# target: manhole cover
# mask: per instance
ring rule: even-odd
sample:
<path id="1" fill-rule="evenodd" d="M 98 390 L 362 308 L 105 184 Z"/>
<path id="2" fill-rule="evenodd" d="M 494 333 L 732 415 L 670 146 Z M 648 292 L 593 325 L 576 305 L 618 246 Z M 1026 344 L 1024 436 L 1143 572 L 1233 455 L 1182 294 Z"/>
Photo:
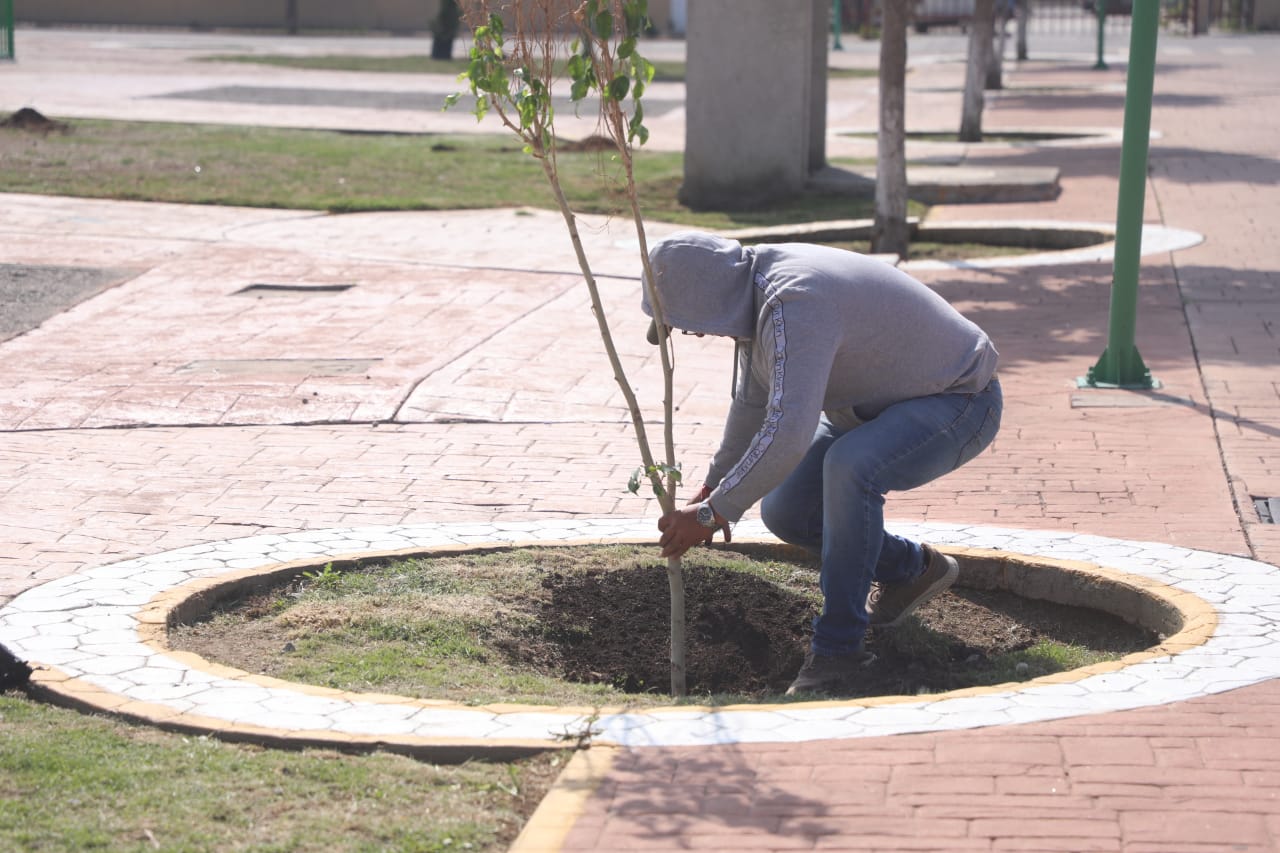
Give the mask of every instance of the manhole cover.
<path id="1" fill-rule="evenodd" d="M 377 358 L 361 359 L 214 359 L 193 361 L 181 368 L 181 372 L 210 373 L 235 376 L 290 376 L 337 376 L 363 373 L 381 360 Z"/>

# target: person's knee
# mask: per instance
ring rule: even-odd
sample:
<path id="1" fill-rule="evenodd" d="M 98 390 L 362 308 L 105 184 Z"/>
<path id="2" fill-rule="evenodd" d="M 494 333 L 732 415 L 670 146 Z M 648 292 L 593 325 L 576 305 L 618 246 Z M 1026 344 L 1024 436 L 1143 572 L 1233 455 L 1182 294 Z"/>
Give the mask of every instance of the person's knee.
<path id="1" fill-rule="evenodd" d="M 880 492 L 875 482 L 881 463 L 880 457 L 852 443 L 842 444 L 838 444 L 831 449 L 824 458 L 823 482 L 844 484 L 866 492 Z"/>
<path id="2" fill-rule="evenodd" d="M 769 494 L 761 502 L 760 507 L 761 519 L 768 530 L 781 540 L 790 544 L 806 545 L 813 535 L 808 518 L 804 518 L 797 512 L 795 503 L 775 494 Z"/>

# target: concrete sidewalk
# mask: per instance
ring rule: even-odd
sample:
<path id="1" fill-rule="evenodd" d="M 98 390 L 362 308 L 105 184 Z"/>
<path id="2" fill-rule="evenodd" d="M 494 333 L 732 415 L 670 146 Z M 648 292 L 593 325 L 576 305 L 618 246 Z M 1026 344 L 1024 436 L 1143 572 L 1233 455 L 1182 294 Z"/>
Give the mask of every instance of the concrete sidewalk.
<path id="1" fill-rule="evenodd" d="M 523 212 L 349 216 L 0 196 L 0 263 L 119 269 L 121 283 L 0 346 L 0 538 L 0 605 L 47 582 L 175 549 L 245 537 L 353 527 L 653 517 L 657 508 L 621 489 L 634 465 L 631 436 L 598 348 L 571 254 L 553 215 Z M 1163 388 L 1151 395 L 1075 388 L 1105 346 L 1109 263 L 920 270 L 920 276 L 990 332 L 1000 348 L 1008 412 L 993 450 L 941 482 L 889 501 L 892 521 L 1087 534 L 1280 563 L 1280 528 L 1259 518 L 1253 499 L 1280 496 L 1280 255 L 1271 224 L 1280 214 L 1280 42 L 1270 37 L 1163 39 L 1156 81 L 1147 222 L 1203 233 L 1201 245 L 1143 259 L 1137 346 Z M 622 749 L 596 764 L 536 820 L 525 849 L 1256 851 L 1280 849 L 1280 681 L 1142 709 L 957 731 L 795 742 Z M 189 62 L 199 54 L 290 49 L 424 52 L 402 41 L 20 31 L 18 64 L 0 71 L 0 111 L 31 105 L 50 115 L 469 131 L 469 116 L 326 105 L 255 106 L 173 95 L 227 87 L 411 92 L 453 81 Z M 1063 190 L 1052 202 L 934 207 L 932 221 L 1036 220 L 1114 222 L 1119 149 L 1114 139 L 1073 146 L 915 144 L 912 153 L 977 167 L 1056 166 Z M 1009 71 L 1008 89 L 989 102 L 986 128 L 1120 128 L 1125 68 L 1094 72 L 1084 42 Z M 719 437 L 729 358 L 713 341 L 681 342 L 681 456 L 687 470 L 700 471 Z M 650 401 L 657 376 L 644 336 L 629 240 L 619 223 L 590 220 L 590 249 L 599 260 L 629 371 Z M 911 74 L 908 127 L 945 128 L 958 118 L 962 65 L 938 53 Z M 874 85 L 841 79 L 830 84 L 832 130 L 874 123 Z M 655 145 L 678 148 L 682 130 L 679 86 L 658 93 L 676 104 L 654 122 Z M 1261 638 L 1280 637 L 1280 604 L 1259 599 L 1250 615 Z M 266 294 L 244 289 L 261 283 L 353 288 Z M 836 62 L 874 65 L 874 54 L 857 44 Z M 857 153 L 865 143 L 832 134 L 832 153 Z"/>

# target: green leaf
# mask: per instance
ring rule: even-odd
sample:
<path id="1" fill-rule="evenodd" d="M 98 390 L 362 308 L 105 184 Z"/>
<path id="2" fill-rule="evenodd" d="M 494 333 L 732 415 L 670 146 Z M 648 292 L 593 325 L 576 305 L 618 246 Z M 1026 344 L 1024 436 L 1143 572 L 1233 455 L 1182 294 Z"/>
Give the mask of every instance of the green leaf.
<path id="1" fill-rule="evenodd" d="M 637 468 L 631 476 L 628 482 L 628 490 L 633 494 L 638 494 L 643 468 Z"/>
<path id="2" fill-rule="evenodd" d="M 636 36 L 646 28 L 647 20 L 647 3 L 628 3 L 623 5 L 626 25 L 626 32 L 628 36 Z"/>
<path id="3" fill-rule="evenodd" d="M 593 18 L 593 29 L 596 35 L 603 39 L 607 39 L 612 36 L 614 29 L 613 17 L 611 13 L 607 11 L 601 11 Z"/>
<path id="4" fill-rule="evenodd" d="M 629 140 L 634 140 L 639 139 L 641 145 L 648 141 L 649 131 L 643 126 L 643 106 L 637 101 L 634 114 L 628 124 L 628 136 Z"/>
<path id="5" fill-rule="evenodd" d="M 619 45 L 616 54 L 619 59 L 626 59 L 634 55 L 636 46 L 636 38 L 633 36 L 629 36 L 622 41 Z"/>
<path id="6" fill-rule="evenodd" d="M 617 101 L 623 100 L 626 96 L 630 88 L 630 78 L 624 74 L 619 74 L 610 81 L 607 91 L 607 95 L 609 99 Z"/>
<path id="7" fill-rule="evenodd" d="M 643 58 L 638 56 L 634 65 L 636 72 L 636 76 L 641 78 L 647 84 L 653 81 L 656 71 L 655 66 L 651 63 Z"/>

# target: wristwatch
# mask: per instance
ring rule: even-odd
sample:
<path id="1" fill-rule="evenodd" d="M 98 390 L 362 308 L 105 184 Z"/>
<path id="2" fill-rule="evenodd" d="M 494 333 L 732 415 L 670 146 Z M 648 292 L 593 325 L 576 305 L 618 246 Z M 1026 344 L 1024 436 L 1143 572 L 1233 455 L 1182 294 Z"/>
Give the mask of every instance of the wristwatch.
<path id="1" fill-rule="evenodd" d="M 710 503 L 705 501 L 698 506 L 696 516 L 698 522 L 704 527 L 713 530 L 718 529 L 720 526 L 717 521 L 715 512 Z"/>

